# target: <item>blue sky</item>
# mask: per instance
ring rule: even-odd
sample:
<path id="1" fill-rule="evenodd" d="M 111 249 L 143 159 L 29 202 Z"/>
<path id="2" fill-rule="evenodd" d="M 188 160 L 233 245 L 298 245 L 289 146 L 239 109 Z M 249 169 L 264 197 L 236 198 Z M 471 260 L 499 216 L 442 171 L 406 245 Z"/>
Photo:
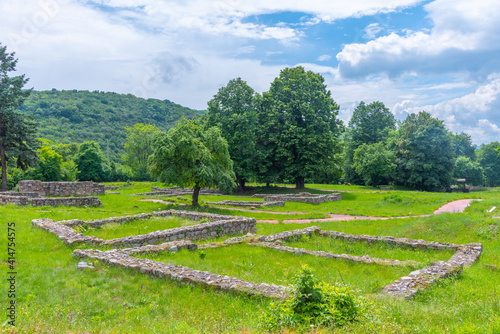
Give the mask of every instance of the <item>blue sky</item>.
<path id="1" fill-rule="evenodd" d="M 196 109 L 204 109 L 215 93 L 231 79 L 241 77 L 260 93 L 267 91 L 272 81 L 284 67 L 302 66 L 323 75 L 335 101 L 340 105 L 340 118 L 347 123 L 359 101 L 381 101 L 401 120 L 410 113 L 425 110 L 443 121 L 452 132 L 468 132 L 476 145 L 500 140 L 500 0 L 390 0 L 327 1 L 323 0 L 256 0 L 252 1 L 234 0 L 0 0 L 0 42 L 19 57 L 18 70 L 30 77 L 30 85 L 39 90 L 55 88 L 61 89 L 99 90 L 133 94 L 141 97 L 165 99 Z"/>

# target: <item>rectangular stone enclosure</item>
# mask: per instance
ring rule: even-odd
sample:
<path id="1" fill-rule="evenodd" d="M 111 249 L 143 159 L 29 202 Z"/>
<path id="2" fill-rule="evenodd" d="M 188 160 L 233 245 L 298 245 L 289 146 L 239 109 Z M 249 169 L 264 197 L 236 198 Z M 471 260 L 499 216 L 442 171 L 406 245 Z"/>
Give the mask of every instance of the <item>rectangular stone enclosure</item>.
<path id="1" fill-rule="evenodd" d="M 79 182 L 43 182 L 35 180 L 24 180 L 19 182 L 19 192 L 24 193 L 37 193 L 41 196 L 71 196 L 75 195 L 82 196 L 96 195 L 105 194 L 105 185 L 100 184 L 89 181 Z"/>

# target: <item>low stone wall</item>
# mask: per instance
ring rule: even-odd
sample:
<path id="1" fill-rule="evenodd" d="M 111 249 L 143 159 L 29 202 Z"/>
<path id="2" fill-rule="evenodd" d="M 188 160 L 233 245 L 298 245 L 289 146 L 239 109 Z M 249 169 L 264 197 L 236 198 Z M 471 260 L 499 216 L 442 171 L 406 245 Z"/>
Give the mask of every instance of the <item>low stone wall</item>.
<path id="1" fill-rule="evenodd" d="M 318 204 L 326 202 L 337 201 L 341 200 L 341 193 L 334 193 L 330 194 L 322 195 L 311 194 L 306 192 L 304 192 L 297 194 L 277 194 L 273 195 L 263 194 L 257 194 L 252 197 L 258 197 L 263 198 L 267 201 L 289 201 L 306 203 L 311 204 Z"/>
<path id="2" fill-rule="evenodd" d="M 179 187 L 163 188 L 155 187 L 151 187 L 151 192 L 147 193 L 134 194 L 134 196 L 171 196 L 192 195 L 194 190 L 190 188 L 185 188 L 183 189 Z M 211 189 L 207 188 L 202 188 L 200 191 L 200 195 L 223 195 L 224 193 L 218 190 Z"/>
<path id="3" fill-rule="evenodd" d="M 426 288 L 438 280 L 457 274 L 463 271 L 464 267 L 469 266 L 476 262 L 480 256 L 482 251 L 482 245 L 479 243 L 470 243 L 472 244 L 461 245 L 457 248 L 457 252 L 447 261 L 438 261 L 420 270 L 413 271 L 407 276 L 403 277 L 391 284 L 384 287 L 383 292 L 390 295 L 401 297 L 410 298 L 415 295 L 418 291 Z"/>
<path id="4" fill-rule="evenodd" d="M 258 239 L 269 247 L 276 248 L 281 250 L 299 252 L 305 253 L 304 250 L 291 249 L 276 244 L 277 241 L 284 240 L 291 240 L 302 237 L 304 235 L 310 236 L 314 233 L 330 237 L 354 241 L 371 243 L 376 242 L 383 242 L 396 245 L 402 247 L 407 247 L 415 249 L 424 249 L 439 250 L 452 249 L 456 250 L 455 254 L 447 261 L 438 261 L 422 269 L 411 272 L 408 276 L 403 277 L 391 284 L 384 287 L 382 291 L 387 294 L 400 297 L 410 298 L 415 295 L 418 291 L 426 288 L 438 280 L 460 272 L 462 271 L 464 267 L 469 266 L 476 262 L 480 256 L 482 251 L 482 244 L 478 243 L 472 243 L 463 245 L 447 243 L 433 242 L 429 242 L 422 240 L 414 240 L 406 238 L 397 238 L 389 236 L 384 237 L 365 235 L 356 235 L 333 231 L 322 231 L 320 227 L 313 226 L 308 228 L 284 232 L 268 236 L 263 236 Z M 305 251 L 317 256 L 322 252 Z M 338 258 L 345 258 L 344 254 L 335 256 Z M 351 255 L 349 260 L 354 260 Z M 377 259 L 383 261 L 388 259 Z M 272 241 L 276 245 L 270 244 Z M 376 261 L 370 263 L 379 263 Z"/>
<path id="5" fill-rule="evenodd" d="M 105 186 L 105 190 L 115 190 L 119 189 L 119 186 Z"/>
<path id="6" fill-rule="evenodd" d="M 86 243 L 98 245 L 107 245 L 115 248 L 120 247 L 137 247 L 142 245 L 153 244 L 164 241 L 172 241 L 184 239 L 204 239 L 213 238 L 222 235 L 227 235 L 242 234 L 256 231 L 256 220 L 253 218 L 237 217 L 184 211 L 168 210 L 154 213 L 104 219 L 85 222 L 80 220 L 75 220 L 56 222 L 49 219 L 36 219 L 32 221 L 32 226 L 39 227 L 57 235 L 65 244 L 70 245 L 81 243 Z M 83 234 L 75 232 L 72 227 L 84 224 L 94 227 L 101 226 L 107 223 L 117 222 L 121 223 L 132 220 L 139 219 L 146 219 L 155 216 L 169 216 L 173 215 L 194 220 L 209 219 L 214 219 L 215 221 L 200 224 L 192 226 L 188 226 L 158 231 L 146 234 L 108 240 L 90 236 L 83 236 Z"/>
<path id="7" fill-rule="evenodd" d="M 98 206 L 102 206 L 101 200 L 97 197 L 60 197 L 56 198 L 35 198 L 29 199 L 29 203 L 35 206 L 57 206 L 61 205 L 66 206 L 74 206 L 79 207 L 86 206 L 93 207 Z"/>
<path id="8" fill-rule="evenodd" d="M 4 194 L 0 195 L 0 203 L 3 204 L 9 204 L 22 205 L 26 205 L 28 204 L 28 200 L 29 198 L 25 196 L 19 196 L 3 195 Z"/>
<path id="9" fill-rule="evenodd" d="M 321 251 L 315 251 L 292 247 L 287 246 L 283 246 L 279 240 L 275 243 L 264 242 L 254 243 L 249 243 L 249 245 L 252 245 L 269 248 L 298 255 L 306 254 L 318 257 L 341 259 L 354 262 L 358 262 L 366 264 L 374 264 L 392 266 L 416 266 L 420 264 L 415 261 L 410 260 L 402 261 L 391 259 L 377 258 L 373 258 L 367 255 L 363 256 L 356 256 L 344 254 L 336 254 L 331 252 Z"/>
<path id="10" fill-rule="evenodd" d="M 269 207 L 284 206 L 286 202 L 282 201 L 267 202 L 249 201 L 236 201 L 224 200 L 226 201 L 212 202 L 207 202 L 207 204 L 216 205 L 227 205 L 231 206 L 248 207 L 262 207 L 264 206 Z"/>
<path id="11" fill-rule="evenodd" d="M 397 238 L 390 236 L 380 236 L 360 235 L 356 235 L 333 231 L 319 231 L 319 234 L 331 237 L 340 239 L 344 239 L 354 241 L 358 241 L 370 243 L 379 242 L 396 245 L 401 247 L 405 247 L 417 249 L 431 249 L 435 250 L 456 249 L 460 245 L 449 243 L 433 242 L 429 242 L 422 240 L 415 240 L 404 238 Z"/>
<path id="12" fill-rule="evenodd" d="M 19 182 L 19 193 L 26 192 L 31 193 L 35 192 L 42 196 L 70 196 L 75 195 L 84 196 L 105 194 L 105 187 L 104 185 L 88 181 L 82 182 L 43 182 L 35 180 L 24 180 Z"/>
<path id="13" fill-rule="evenodd" d="M 11 191 L 7 191 L 5 192 L 0 192 L 0 195 L 15 196 L 20 196 L 34 198 L 40 197 L 40 194 L 36 192 L 21 192 Z"/>
<path id="14" fill-rule="evenodd" d="M 79 258 L 90 258 L 99 260 L 111 265 L 132 269 L 157 278 L 168 278 L 177 281 L 190 284 L 197 284 L 214 288 L 226 291 L 232 291 L 244 293 L 252 295 L 260 295 L 273 298 L 283 299 L 288 297 L 290 291 L 287 287 L 270 284 L 248 282 L 237 278 L 215 274 L 209 272 L 196 270 L 186 267 L 159 262 L 147 259 L 135 258 L 120 250 L 103 251 L 88 249 L 90 250 L 74 250 L 73 256 Z M 176 244 L 167 244 L 165 248 L 171 249 Z"/>
<path id="15" fill-rule="evenodd" d="M 97 197 L 64 197 L 52 198 L 36 197 L 18 196 L 14 196 L 0 195 L 0 204 L 6 204 L 10 203 L 18 205 L 26 205 L 30 204 L 34 206 L 59 206 L 59 205 L 80 207 L 85 206 L 102 206 L 100 199 Z"/>

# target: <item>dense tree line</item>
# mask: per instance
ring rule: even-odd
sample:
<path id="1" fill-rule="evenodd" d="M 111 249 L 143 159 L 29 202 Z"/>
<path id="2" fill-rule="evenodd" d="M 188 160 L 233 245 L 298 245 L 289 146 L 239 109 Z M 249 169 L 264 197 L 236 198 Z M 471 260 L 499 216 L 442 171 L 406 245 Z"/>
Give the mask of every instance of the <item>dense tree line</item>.
<path id="1" fill-rule="evenodd" d="M 368 185 L 395 184 L 421 190 L 441 190 L 449 188 L 456 178 L 466 178 L 471 185 L 500 186 L 500 143 L 495 142 L 475 148 L 469 135 L 449 133 L 442 122 L 424 111 L 410 115 L 399 123 L 382 102 L 359 103 L 347 127 L 337 118 L 339 107 L 332 98 L 322 76 L 300 67 L 283 69 L 268 91 L 258 95 L 241 77 L 230 81 L 208 103 L 208 110 L 201 118 L 188 120 L 201 113 L 169 102 L 110 93 L 78 91 L 58 91 L 36 92 L 23 88 L 28 80 L 23 76 L 9 76 L 15 69 L 17 60 L 0 45 L 0 157 L 2 168 L 2 191 L 22 179 L 86 181 L 160 180 L 167 183 L 194 188 L 193 205 L 197 205 L 197 195 L 202 187 L 216 187 L 226 190 L 237 187 L 244 191 L 246 181 L 254 181 L 266 183 L 283 182 L 294 183 L 297 188 L 303 188 L 306 182 L 335 183 L 341 182 Z M 37 140 L 37 126 L 42 139 Z"/>

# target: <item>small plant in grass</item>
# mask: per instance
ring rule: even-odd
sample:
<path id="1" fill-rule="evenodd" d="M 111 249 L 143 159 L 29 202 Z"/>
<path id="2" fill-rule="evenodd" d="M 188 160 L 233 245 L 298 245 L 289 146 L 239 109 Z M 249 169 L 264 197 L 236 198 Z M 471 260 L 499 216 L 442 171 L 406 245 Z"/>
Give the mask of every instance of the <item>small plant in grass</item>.
<path id="1" fill-rule="evenodd" d="M 292 297 L 286 300 L 271 303 L 270 307 L 263 317 L 264 327 L 271 331 L 281 330 L 287 328 L 292 328 L 302 331 L 306 331 L 312 328 L 323 327 L 342 327 L 348 323 L 356 321 L 364 311 L 363 299 L 354 295 L 354 294 L 348 287 L 339 285 L 332 285 L 320 281 L 314 277 L 312 270 L 306 266 L 302 266 L 302 270 L 294 279 L 294 284 L 292 288 Z"/>
<path id="2" fill-rule="evenodd" d="M 200 252 L 199 250 L 199 255 L 200 259 L 203 259 L 201 260 L 205 259 L 206 255 L 206 252 L 202 250 Z"/>

